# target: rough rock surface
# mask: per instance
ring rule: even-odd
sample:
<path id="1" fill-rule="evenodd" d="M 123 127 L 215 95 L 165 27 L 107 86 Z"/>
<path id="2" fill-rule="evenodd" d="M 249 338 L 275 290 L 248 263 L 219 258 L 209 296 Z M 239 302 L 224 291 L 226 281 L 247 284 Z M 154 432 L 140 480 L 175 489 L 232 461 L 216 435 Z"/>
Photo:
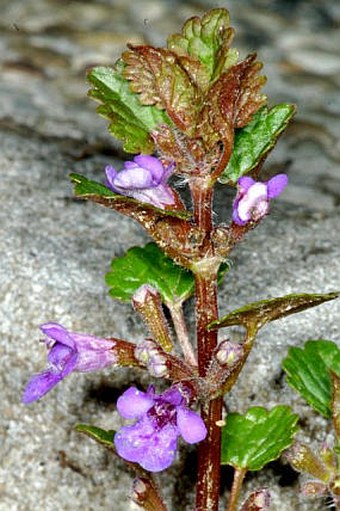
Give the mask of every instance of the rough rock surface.
<path id="1" fill-rule="evenodd" d="M 0 430 L 0 511 L 98 511 L 138 509 L 127 497 L 130 480 L 121 463 L 71 429 L 75 423 L 94 423 L 110 430 L 120 423 L 113 405 L 121 389 L 131 382 L 146 383 L 141 376 L 128 371 L 71 376 L 42 400 L 28 407 L 21 404 L 22 391 L 30 375 L 45 366 L 45 351 L 39 344 L 39 324 L 53 319 L 74 330 L 138 340 L 146 334 L 129 305 L 115 303 L 108 297 L 103 277 L 113 256 L 121 255 L 128 247 L 147 241 L 144 233 L 130 220 L 72 197 L 68 176 L 70 170 L 101 179 L 103 166 L 120 160 L 119 147 L 106 132 L 106 124 L 94 114 L 94 105 L 86 97 L 85 69 L 94 64 L 112 64 L 128 42 L 162 44 L 166 33 L 177 31 L 187 17 L 224 3 L 212 1 L 118 0 L 87 1 L 47 0 L 3 0 L 1 30 L 0 129 L 1 133 L 0 288 L 1 373 Z M 233 254 L 234 265 L 221 290 L 220 311 L 228 311 L 248 301 L 295 292 L 326 292 L 339 288 L 340 261 L 339 216 L 340 191 L 339 100 L 339 29 L 340 13 L 337 2 L 310 0 L 243 0 L 229 3 L 233 24 L 237 30 L 236 43 L 243 55 L 257 49 L 269 80 L 266 89 L 272 103 L 286 101 L 298 103 L 300 113 L 267 163 L 267 174 L 285 170 L 290 176 L 290 187 L 276 202 L 269 217 Z M 320 443 L 332 429 L 312 411 L 286 386 L 279 364 L 290 345 L 301 345 L 306 339 L 325 338 L 339 342 L 339 300 L 310 311 L 275 323 L 265 329 L 237 387 L 228 400 L 229 409 L 243 411 L 250 405 L 292 404 L 305 425 L 301 437 Z M 246 480 L 245 491 L 265 485 L 272 489 L 272 511 L 326 511 L 326 501 L 308 501 L 298 495 L 298 478 L 278 462 Z M 187 469 L 191 459 L 184 466 L 179 463 L 161 477 L 172 510 L 192 509 L 193 474 Z M 218 191 L 217 210 L 227 220 L 225 205 L 232 199 L 222 188 Z"/>

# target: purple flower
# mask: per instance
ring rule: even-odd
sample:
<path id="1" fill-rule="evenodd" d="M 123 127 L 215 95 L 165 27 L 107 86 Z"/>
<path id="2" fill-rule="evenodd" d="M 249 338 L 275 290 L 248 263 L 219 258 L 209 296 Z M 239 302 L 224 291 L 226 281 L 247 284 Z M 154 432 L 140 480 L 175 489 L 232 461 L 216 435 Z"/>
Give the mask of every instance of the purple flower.
<path id="1" fill-rule="evenodd" d="M 239 225 L 243 226 L 252 221 L 258 221 L 269 212 L 269 203 L 271 199 L 281 194 L 288 183 L 288 177 L 284 174 L 278 174 L 266 182 L 257 182 L 250 177 L 246 176 L 241 177 L 238 181 L 238 191 L 233 204 L 233 212 L 232 217 L 234 222 Z"/>
<path id="2" fill-rule="evenodd" d="M 119 172 L 112 166 L 107 166 L 105 170 L 107 186 L 113 191 L 119 194 L 131 197 L 142 202 L 148 203 L 163 209 L 167 206 L 175 204 L 175 197 L 173 191 L 167 182 L 174 168 L 174 163 L 165 168 L 160 160 L 153 156 L 141 154 L 135 157 L 133 162 L 129 161 L 125 162 L 124 169 Z"/>
<path id="3" fill-rule="evenodd" d="M 118 454 L 127 461 L 139 463 L 144 469 L 153 472 L 161 471 L 169 467 L 175 458 L 178 437 L 181 435 L 184 440 L 191 444 L 202 441 L 206 436 L 207 431 L 203 421 L 199 415 L 188 408 L 188 397 L 185 391 L 178 386 L 174 386 L 159 395 L 155 394 L 154 386 L 150 386 L 146 393 L 132 386 L 119 397 L 117 404 L 117 409 L 121 416 L 127 419 L 137 419 L 134 424 L 123 427 L 115 434 L 114 441 Z"/>
<path id="4" fill-rule="evenodd" d="M 74 371 L 85 372 L 101 369 L 113 364 L 117 361 L 117 357 L 113 350 L 116 343 L 113 341 L 102 339 L 83 334 L 68 331 L 62 326 L 56 323 L 46 323 L 40 327 L 42 331 L 47 337 L 44 342 L 49 350 L 48 357 L 48 367 L 40 373 L 33 376 L 29 381 L 26 387 L 23 398 L 23 402 L 27 404 L 39 399 L 53 388 L 56 384 L 62 380 L 69 374 Z"/>

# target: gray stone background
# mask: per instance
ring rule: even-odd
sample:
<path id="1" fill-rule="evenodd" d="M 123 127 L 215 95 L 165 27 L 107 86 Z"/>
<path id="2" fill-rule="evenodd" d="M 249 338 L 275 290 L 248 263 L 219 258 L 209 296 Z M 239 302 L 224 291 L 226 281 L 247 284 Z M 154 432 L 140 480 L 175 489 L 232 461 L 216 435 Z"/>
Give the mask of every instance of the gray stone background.
<path id="1" fill-rule="evenodd" d="M 95 106 L 86 96 L 85 69 L 95 64 L 112 64 L 128 42 L 163 45 L 166 34 L 178 31 L 186 17 L 202 14 L 208 7 L 228 6 L 237 33 L 235 43 L 243 56 L 256 49 L 268 75 L 266 90 L 272 103 L 287 101 L 297 103 L 300 112 L 267 163 L 266 173 L 288 172 L 291 185 L 273 206 L 271 215 L 233 254 L 234 265 L 221 290 L 220 308 L 223 313 L 248 301 L 295 292 L 327 292 L 340 287 L 339 214 L 340 195 L 339 94 L 340 73 L 339 40 L 340 3 L 333 0 L 232 0 L 228 2 L 145 0 L 1 0 L 1 76 L 0 80 L 1 182 L 0 236 L 1 255 L 0 278 L 1 381 L 0 422 L 0 511 L 136 510 L 128 497 L 130 478 L 122 463 L 71 429 L 78 422 L 94 423 L 107 429 L 119 426 L 114 403 L 121 389 L 130 383 L 146 384 L 146 379 L 127 370 L 84 375 L 73 374 L 38 403 L 26 407 L 21 404 L 21 394 L 30 375 L 45 367 L 45 351 L 40 342 L 39 324 L 55 320 L 74 330 L 140 340 L 146 333 L 129 305 L 114 302 L 108 297 L 103 277 L 113 256 L 121 255 L 130 246 L 146 242 L 147 236 L 129 219 L 73 198 L 68 176 L 72 170 L 100 180 L 106 163 L 118 164 L 123 154 L 106 131 L 106 122 L 95 115 Z M 339 300 L 268 326 L 259 336 L 258 345 L 228 401 L 229 409 L 243 411 L 249 406 L 290 402 L 302 418 L 300 438 L 311 442 L 313 448 L 331 433 L 330 425 L 311 410 L 286 385 L 279 365 L 290 345 L 301 345 L 306 339 L 325 338 L 339 342 Z M 300 481 L 284 464 L 274 463 L 258 474 L 248 476 L 244 491 L 266 485 L 272 489 L 272 510 L 321 511 L 327 508 L 324 500 L 309 501 L 297 494 Z M 185 462 L 180 461 L 161 477 L 172 511 L 192 510 L 193 466 L 191 452 Z M 222 187 L 217 193 L 217 210 L 220 217 L 226 219 L 232 196 Z M 186 309 L 190 324 L 192 308 L 190 302 Z"/>

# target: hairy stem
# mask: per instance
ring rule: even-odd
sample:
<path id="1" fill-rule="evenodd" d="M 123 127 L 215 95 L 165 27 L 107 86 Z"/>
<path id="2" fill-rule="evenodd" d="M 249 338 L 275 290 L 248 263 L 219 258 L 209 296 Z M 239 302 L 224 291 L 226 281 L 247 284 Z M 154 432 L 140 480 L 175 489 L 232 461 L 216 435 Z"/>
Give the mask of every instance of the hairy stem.
<path id="1" fill-rule="evenodd" d="M 182 349 L 184 356 L 186 362 L 192 366 L 197 367 L 197 361 L 195 353 L 192 344 L 190 343 L 189 336 L 185 320 L 183 311 L 182 304 L 178 303 L 170 302 L 166 304 L 170 312 L 173 323 L 176 333 L 178 341 Z"/>
<path id="2" fill-rule="evenodd" d="M 213 189 L 207 185 L 206 181 L 198 179 L 192 182 L 190 186 L 194 213 L 194 220 L 201 233 L 201 260 L 195 270 L 196 310 L 196 328 L 198 355 L 198 368 L 200 377 L 204 377 L 207 373 L 212 355 L 217 343 L 217 331 L 207 331 L 206 325 L 218 317 L 217 294 L 217 277 L 218 267 L 214 262 L 214 250 L 211 235 L 213 229 L 212 210 Z M 198 451 L 198 477 L 196 499 L 196 511 L 218 511 L 220 479 L 221 428 L 217 425 L 222 415 L 222 397 L 203 404 L 201 413 L 207 428 L 207 436 L 204 441 L 199 444 Z"/>
<path id="3" fill-rule="evenodd" d="M 235 469 L 232 487 L 230 496 L 229 501 L 226 508 L 226 511 L 237 511 L 238 507 L 238 503 L 242 487 L 243 481 L 247 471 L 246 469 Z"/>

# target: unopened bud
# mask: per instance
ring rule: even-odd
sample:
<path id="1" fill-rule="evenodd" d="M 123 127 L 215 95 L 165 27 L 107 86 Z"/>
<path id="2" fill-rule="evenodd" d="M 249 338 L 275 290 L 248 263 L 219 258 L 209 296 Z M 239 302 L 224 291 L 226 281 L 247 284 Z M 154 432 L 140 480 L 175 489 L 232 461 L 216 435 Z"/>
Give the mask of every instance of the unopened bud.
<path id="1" fill-rule="evenodd" d="M 135 502 L 139 503 L 143 503 L 147 494 L 148 489 L 143 479 L 139 478 L 135 480 L 134 480 L 132 489 L 133 493 L 132 497 Z"/>
<path id="2" fill-rule="evenodd" d="M 298 442 L 286 452 L 286 457 L 294 469 L 301 472 L 307 473 L 320 480 L 327 483 L 332 475 L 320 458 L 316 456 L 308 446 L 304 444 Z"/>
<path id="3" fill-rule="evenodd" d="M 317 481 L 308 481 L 310 482 L 303 483 L 301 489 L 303 495 L 307 497 L 316 497 L 321 496 L 327 492 L 327 487 L 324 483 Z"/>
<path id="4" fill-rule="evenodd" d="M 135 292 L 132 298 L 132 304 L 135 309 L 142 317 L 149 329 L 153 337 L 162 347 L 167 352 L 171 352 L 173 348 L 168 325 L 163 311 L 161 297 L 158 291 L 148 284 L 144 284 Z"/>
<path id="5" fill-rule="evenodd" d="M 141 342 L 136 346 L 135 351 L 135 356 L 138 361 L 145 365 L 148 365 L 151 356 L 152 357 L 156 352 L 157 354 L 157 344 L 155 341 L 151 340 L 143 340 L 145 341 Z"/>
<path id="6" fill-rule="evenodd" d="M 168 368 L 166 364 L 166 360 L 164 357 L 158 356 L 159 357 L 154 357 L 150 362 L 147 367 L 149 372 L 151 376 L 158 377 L 164 377 L 168 375 Z"/>
<path id="7" fill-rule="evenodd" d="M 163 377 L 168 374 L 167 361 L 166 357 L 164 353 L 155 341 L 149 340 L 145 340 L 137 345 L 135 352 L 135 356 L 137 360 L 147 367 L 150 374 L 155 377 Z"/>
<path id="8" fill-rule="evenodd" d="M 236 344 L 231 342 L 227 340 L 223 340 L 219 345 L 217 349 L 216 356 L 217 361 L 223 366 L 232 367 L 242 358 L 244 351 L 242 344 Z"/>
<path id="9" fill-rule="evenodd" d="M 270 494 L 268 489 L 265 488 L 252 492 L 242 506 L 241 511 L 262 511 L 269 510 L 270 502 Z"/>
<path id="10" fill-rule="evenodd" d="M 334 450 L 333 450 L 327 442 L 325 442 L 322 446 L 321 450 L 320 451 L 320 457 L 323 462 L 326 466 L 326 467 L 332 471 L 336 471 L 336 458 Z"/>

